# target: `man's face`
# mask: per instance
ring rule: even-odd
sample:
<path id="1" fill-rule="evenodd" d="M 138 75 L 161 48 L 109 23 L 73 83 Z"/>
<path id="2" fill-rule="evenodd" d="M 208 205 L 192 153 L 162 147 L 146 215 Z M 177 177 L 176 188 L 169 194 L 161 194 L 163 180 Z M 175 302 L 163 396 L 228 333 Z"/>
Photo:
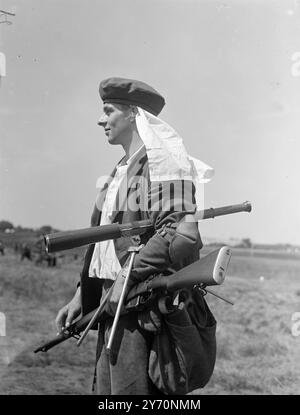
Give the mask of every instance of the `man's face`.
<path id="1" fill-rule="evenodd" d="M 109 144 L 123 144 L 124 140 L 128 137 L 132 130 L 132 125 L 129 114 L 131 109 L 115 104 L 109 103 L 105 103 L 103 107 L 103 112 L 104 112 L 97 124 L 103 127 L 108 138 Z"/>

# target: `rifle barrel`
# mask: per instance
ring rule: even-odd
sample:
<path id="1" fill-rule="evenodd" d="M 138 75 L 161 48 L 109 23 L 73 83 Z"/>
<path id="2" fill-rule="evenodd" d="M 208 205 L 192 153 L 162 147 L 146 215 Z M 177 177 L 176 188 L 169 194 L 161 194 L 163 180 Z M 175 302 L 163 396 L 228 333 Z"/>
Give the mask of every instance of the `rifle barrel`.
<path id="1" fill-rule="evenodd" d="M 195 216 L 196 220 L 207 219 L 214 218 L 214 217 L 226 215 L 245 211 L 246 212 L 251 212 L 252 208 L 251 202 L 247 201 L 245 202 L 240 204 L 232 205 L 225 206 L 217 208 L 212 208 L 206 209 L 202 211 L 196 212 Z"/>
<path id="2" fill-rule="evenodd" d="M 136 235 L 140 235 L 149 230 L 153 230 L 153 225 L 150 219 L 123 224 L 118 224 L 118 223 L 92 227 L 76 230 L 60 232 L 44 235 L 44 240 L 47 252 L 50 253 L 70 249 L 111 239 Z M 252 208 L 250 202 L 247 201 L 241 204 L 232 205 L 216 208 L 210 208 L 195 213 L 193 218 L 197 221 L 199 220 L 213 218 L 217 216 L 227 215 L 244 211 L 250 212 Z"/>
<path id="3" fill-rule="evenodd" d="M 70 249 L 111 239 L 116 239 L 122 236 L 126 236 L 139 235 L 146 232 L 148 230 L 153 228 L 152 222 L 149 220 L 145 220 L 123 224 L 119 224 L 117 223 L 93 227 L 70 231 L 60 232 L 44 235 L 44 240 L 46 247 L 46 251 L 50 253 Z"/>
<path id="4" fill-rule="evenodd" d="M 69 334 L 61 333 L 46 343 L 34 350 L 34 353 L 42 352 L 46 352 L 53 347 L 71 337 L 73 337 Z"/>

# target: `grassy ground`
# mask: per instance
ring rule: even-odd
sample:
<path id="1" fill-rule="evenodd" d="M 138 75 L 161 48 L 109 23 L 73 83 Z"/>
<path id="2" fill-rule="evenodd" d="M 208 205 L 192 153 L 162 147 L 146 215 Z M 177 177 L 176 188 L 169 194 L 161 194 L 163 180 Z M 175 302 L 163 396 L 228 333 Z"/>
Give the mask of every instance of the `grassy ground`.
<path id="1" fill-rule="evenodd" d="M 291 333 L 292 314 L 300 311 L 300 260 L 268 258 L 253 255 L 251 256 L 233 255 L 228 273 L 228 277 L 223 286 L 215 288 L 216 292 L 234 301 L 235 305 L 231 306 L 208 294 L 207 300 L 218 322 L 217 336 L 218 344 L 217 360 L 214 373 L 209 383 L 203 390 L 193 392 L 198 394 L 300 394 L 300 362 L 299 357 L 300 337 L 293 337 Z M 70 262 L 65 258 L 60 261 L 58 268 L 48 268 L 34 265 L 30 262 L 22 262 L 9 250 L 4 257 L 0 257 L 0 312 L 5 313 L 6 319 L 6 336 L 0 336 L 0 394 L 90 394 L 94 366 L 95 334 L 89 335 L 81 347 L 76 347 L 76 341 L 71 339 L 57 346 L 47 353 L 34 354 L 33 350 L 44 340 L 55 334 L 54 320 L 58 309 L 70 299 L 74 291 L 81 266 L 80 260 Z"/>

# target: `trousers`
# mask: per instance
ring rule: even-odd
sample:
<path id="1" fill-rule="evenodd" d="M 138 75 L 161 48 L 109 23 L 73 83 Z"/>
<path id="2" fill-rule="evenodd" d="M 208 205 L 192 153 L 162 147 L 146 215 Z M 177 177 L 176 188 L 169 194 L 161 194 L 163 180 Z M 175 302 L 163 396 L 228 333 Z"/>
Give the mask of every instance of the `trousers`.
<path id="1" fill-rule="evenodd" d="M 107 354 L 106 347 L 109 337 L 113 319 L 108 319 L 99 324 L 97 351 L 96 374 L 96 394 L 101 395 L 163 395 L 150 380 L 148 373 L 150 348 L 153 340 L 153 335 L 139 326 L 136 313 L 132 312 L 120 317 L 110 355 Z"/>

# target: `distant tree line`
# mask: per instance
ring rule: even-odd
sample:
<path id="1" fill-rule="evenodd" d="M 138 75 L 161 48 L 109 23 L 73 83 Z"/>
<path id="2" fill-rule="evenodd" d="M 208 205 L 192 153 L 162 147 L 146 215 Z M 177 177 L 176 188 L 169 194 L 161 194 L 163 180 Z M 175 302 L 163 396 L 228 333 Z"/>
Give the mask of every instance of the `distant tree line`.
<path id="1" fill-rule="evenodd" d="M 51 226 L 49 225 L 44 225 L 39 228 L 35 229 L 31 228 L 27 228 L 20 226 L 19 225 L 15 227 L 10 221 L 5 220 L 1 220 L 0 223 L 0 232 L 5 232 L 14 231 L 18 232 L 19 231 L 25 231 L 34 232 L 40 234 L 46 234 L 54 232 L 58 231 Z"/>
<path id="2" fill-rule="evenodd" d="M 4 220 L 0 221 L 0 231 L 4 231 L 8 229 L 14 229 L 14 227 L 12 223 L 8 221 Z"/>

